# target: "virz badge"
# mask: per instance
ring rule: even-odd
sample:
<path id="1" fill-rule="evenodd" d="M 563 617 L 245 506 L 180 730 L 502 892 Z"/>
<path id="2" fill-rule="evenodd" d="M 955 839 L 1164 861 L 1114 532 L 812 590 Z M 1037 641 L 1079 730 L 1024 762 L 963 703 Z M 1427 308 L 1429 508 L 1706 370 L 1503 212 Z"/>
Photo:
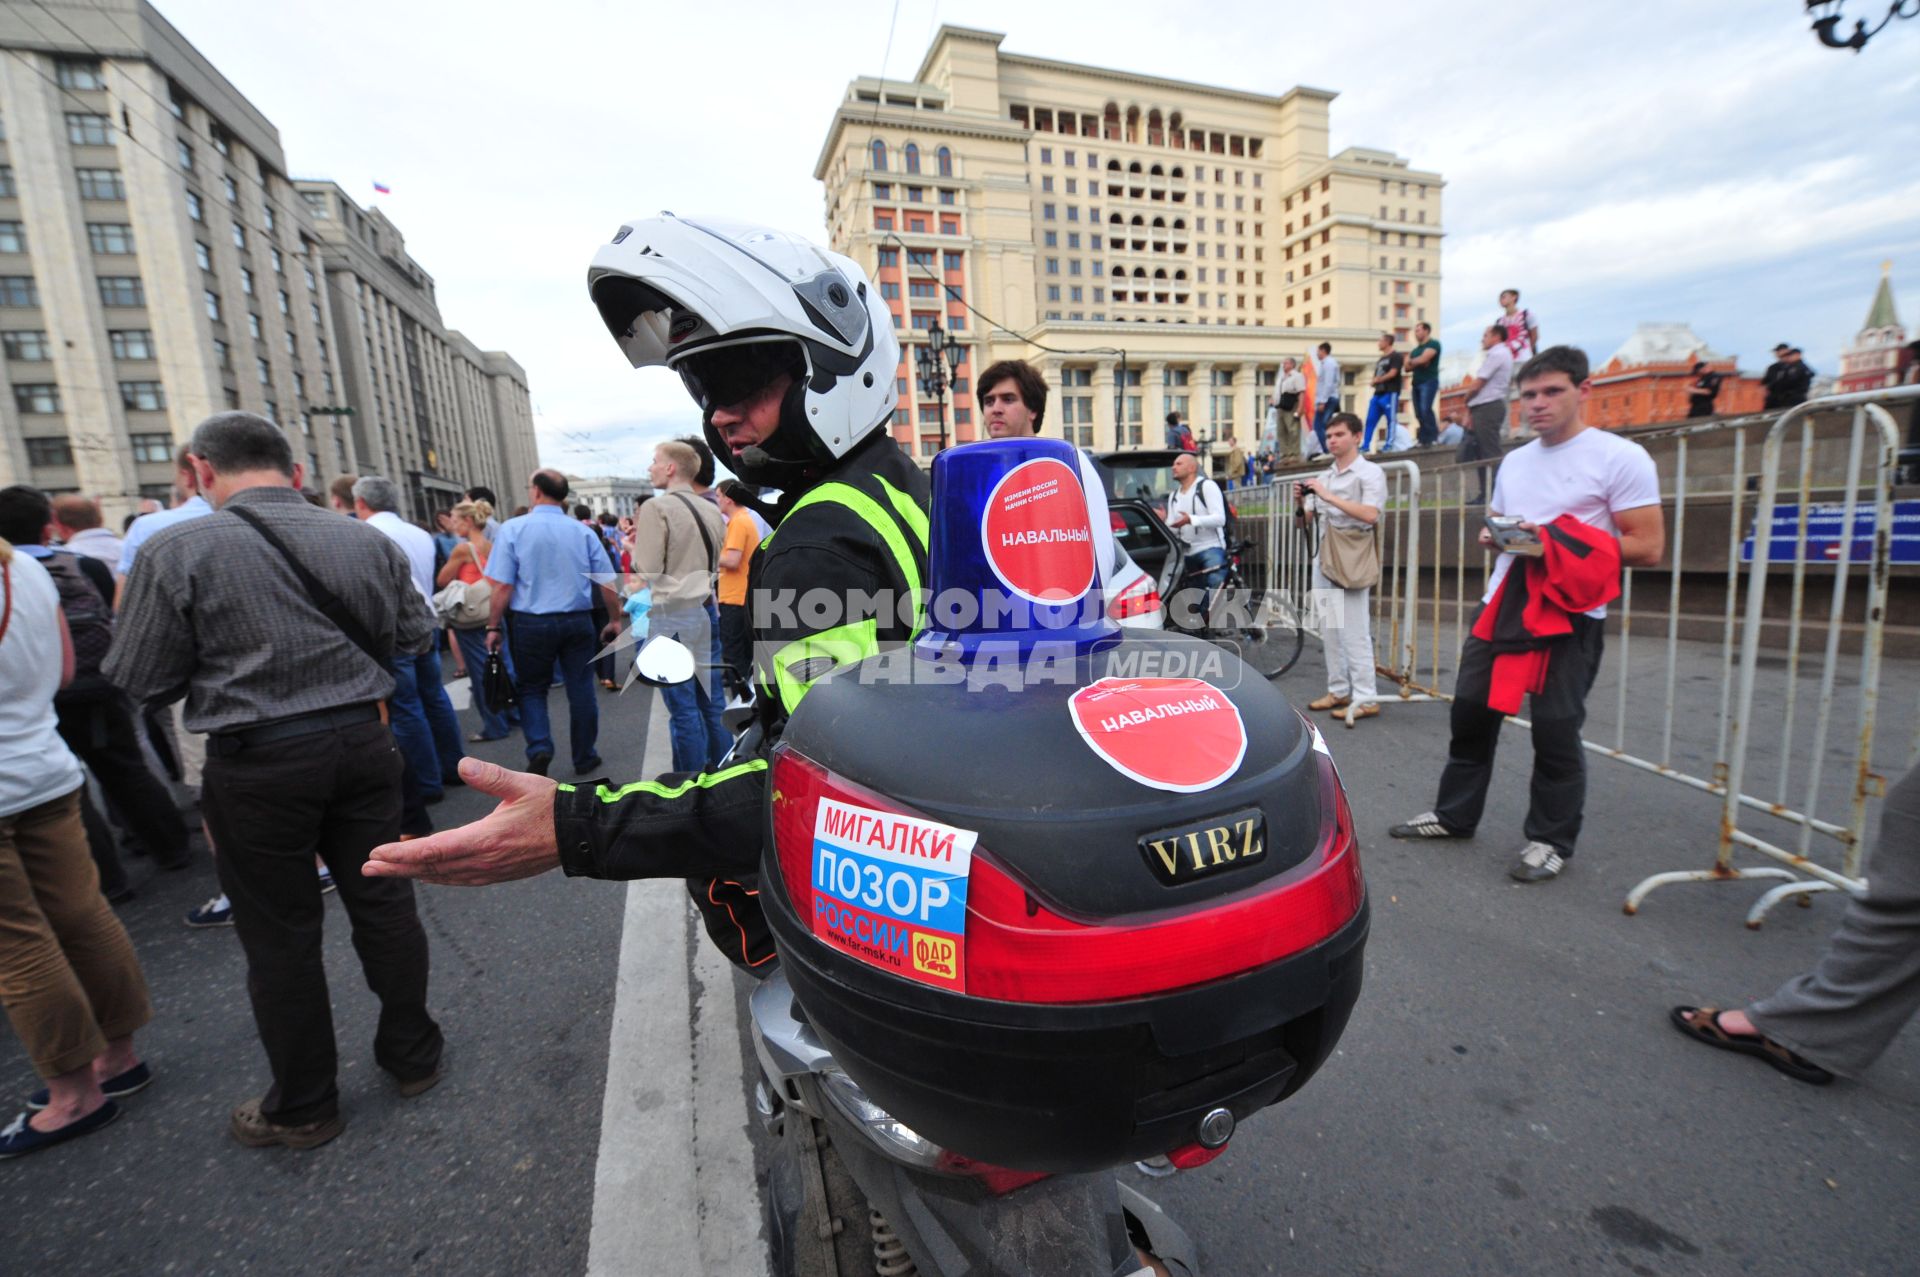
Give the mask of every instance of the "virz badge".
<path id="1" fill-rule="evenodd" d="M 1165 885 L 1174 886 L 1264 861 L 1267 853 L 1267 829 L 1264 814 L 1259 807 L 1250 807 L 1190 824 L 1152 833 L 1139 839 L 1138 847 L 1150 871 Z"/>

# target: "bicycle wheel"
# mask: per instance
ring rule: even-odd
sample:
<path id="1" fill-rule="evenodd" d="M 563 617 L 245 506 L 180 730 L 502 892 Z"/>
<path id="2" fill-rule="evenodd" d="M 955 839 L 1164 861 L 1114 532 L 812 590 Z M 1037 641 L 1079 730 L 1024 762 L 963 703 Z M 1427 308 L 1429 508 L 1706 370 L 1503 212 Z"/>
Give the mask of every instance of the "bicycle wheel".
<path id="1" fill-rule="evenodd" d="M 1304 632 L 1298 610 L 1283 591 L 1274 589 L 1246 589 L 1236 572 L 1229 576 L 1216 612 L 1221 625 L 1209 628 L 1206 637 L 1236 653 L 1242 661 L 1270 681 L 1286 673 L 1296 664 L 1304 649 Z"/>

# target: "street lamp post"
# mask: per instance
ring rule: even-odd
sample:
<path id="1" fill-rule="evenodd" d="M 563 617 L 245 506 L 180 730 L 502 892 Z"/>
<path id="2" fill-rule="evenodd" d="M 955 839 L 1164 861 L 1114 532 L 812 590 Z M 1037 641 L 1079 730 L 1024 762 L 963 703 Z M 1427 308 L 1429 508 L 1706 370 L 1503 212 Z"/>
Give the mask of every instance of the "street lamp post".
<path id="1" fill-rule="evenodd" d="M 964 352 L 959 343 L 950 341 L 946 332 L 935 322 L 927 331 L 928 341 L 914 350 L 918 384 L 922 394 L 935 397 L 937 401 L 940 433 L 940 451 L 949 447 L 946 410 L 946 392 Z"/>
<path id="2" fill-rule="evenodd" d="M 1866 20 L 1856 19 L 1852 33 L 1844 38 L 1838 34 L 1838 28 L 1843 19 L 1841 12 L 1844 0 L 1805 0 L 1805 8 L 1812 21 L 1812 28 L 1823 46 L 1860 52 L 1867 43 L 1895 18 L 1910 19 L 1920 15 L 1920 0 L 1892 0 L 1884 17 L 1869 31 Z"/>

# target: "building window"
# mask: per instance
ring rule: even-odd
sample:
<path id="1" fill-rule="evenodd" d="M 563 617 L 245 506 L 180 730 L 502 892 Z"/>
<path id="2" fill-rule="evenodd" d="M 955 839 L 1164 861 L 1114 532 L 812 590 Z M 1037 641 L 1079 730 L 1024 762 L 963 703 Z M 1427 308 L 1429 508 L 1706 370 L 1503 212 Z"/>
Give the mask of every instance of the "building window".
<path id="1" fill-rule="evenodd" d="M 50 383 L 17 383 L 13 388 L 17 410 L 22 413 L 43 414 L 57 413 L 61 410 L 57 385 Z"/>
<path id="2" fill-rule="evenodd" d="M 243 293 L 247 295 L 253 295 L 253 277 L 251 269 L 243 266 L 240 271 L 241 284 Z"/>
<path id="3" fill-rule="evenodd" d="M 42 362 L 51 358 L 51 349 L 46 332 L 41 330 L 18 330 L 0 333 L 0 344 L 6 359 L 27 362 Z"/>
<path id="4" fill-rule="evenodd" d="M 930 313 L 916 312 L 912 314 L 911 325 L 914 330 L 926 330 L 932 328 L 938 316 Z"/>
<path id="5" fill-rule="evenodd" d="M 132 330 L 111 330 L 109 335 L 113 358 L 125 360 L 147 360 L 155 357 L 151 330 L 136 329 Z"/>
<path id="6" fill-rule="evenodd" d="M 131 254 L 134 250 L 133 238 L 130 225 L 114 223 L 87 223 L 87 229 L 91 248 L 95 253 L 108 254 Z"/>
<path id="7" fill-rule="evenodd" d="M 939 190 L 939 202 L 943 205 L 952 205 L 956 204 L 956 191 L 944 188 Z"/>
<path id="8" fill-rule="evenodd" d="M 921 186 L 908 186 L 904 188 L 906 202 L 915 203 L 925 203 L 925 188 Z"/>
<path id="9" fill-rule="evenodd" d="M 896 282 L 884 281 L 879 284 L 882 298 L 888 300 L 897 300 L 900 296 L 900 285 Z"/>
<path id="10" fill-rule="evenodd" d="M 114 169 L 81 168 L 76 170 L 79 192 L 81 199 L 106 200 L 123 200 L 126 194 L 120 170 Z"/>
<path id="11" fill-rule="evenodd" d="M 256 357 L 256 364 L 259 383 L 263 385 L 271 385 L 271 375 L 269 361 L 264 357 Z"/>
<path id="12" fill-rule="evenodd" d="M 883 268 L 893 268 L 899 265 L 898 248 L 884 247 L 878 250 L 878 267 Z"/>
<path id="13" fill-rule="evenodd" d="M 1061 287 L 1056 284 L 1047 286 L 1047 300 L 1051 302 L 1057 302 L 1061 301 Z"/>
<path id="14" fill-rule="evenodd" d="M 888 156 L 885 142 L 875 138 L 870 145 L 870 167 L 876 171 L 886 171 L 888 167 Z"/>
<path id="15" fill-rule="evenodd" d="M 295 337 L 292 331 L 288 330 L 283 335 L 287 352 L 289 356 L 294 356 L 296 352 Z"/>
<path id="16" fill-rule="evenodd" d="M 75 145 L 107 145 L 111 143 L 110 125 L 107 115 L 69 112 L 65 116 L 69 142 Z"/>
<path id="17" fill-rule="evenodd" d="M 289 295 L 284 289 L 278 291 L 278 301 L 280 312 L 284 315 L 290 316 L 291 312 Z"/>
<path id="18" fill-rule="evenodd" d="M 263 207 L 263 216 L 265 228 L 270 235 L 276 231 L 276 216 L 274 208 L 270 203 Z"/>
<path id="19" fill-rule="evenodd" d="M 206 312 L 210 320 L 218 321 L 222 318 L 218 296 L 212 289 L 204 290 L 204 299 Z"/>
<path id="20" fill-rule="evenodd" d="M 1043 220 L 1057 220 L 1057 209 L 1055 204 L 1051 203 L 1043 204 Z"/>
<path id="21" fill-rule="evenodd" d="M 273 270 L 278 274 L 284 274 L 284 261 L 280 250 L 276 247 L 270 246 L 270 260 Z"/>
<path id="22" fill-rule="evenodd" d="M 190 219 L 196 222 L 204 222 L 202 203 L 199 194 L 189 189 L 186 193 L 186 203 Z"/>
<path id="23" fill-rule="evenodd" d="M 891 200 L 891 184 L 876 182 L 873 186 L 873 198 L 880 200 Z"/>
<path id="24" fill-rule="evenodd" d="M 910 268 L 932 268 L 935 261 L 935 254 L 933 250 L 916 249 L 908 251 L 907 263 Z"/>
<path id="25" fill-rule="evenodd" d="M 236 248 L 244 251 L 248 245 L 244 226 L 237 222 L 232 225 L 232 237 Z"/>
<path id="26" fill-rule="evenodd" d="M 936 151 L 937 171 L 941 177 L 952 177 L 954 172 L 952 153 L 948 147 L 942 146 Z"/>
<path id="27" fill-rule="evenodd" d="M 1060 274 L 1060 259 L 1056 257 L 1049 257 L 1045 259 L 1045 273 L 1049 275 L 1056 275 Z"/>
<path id="28" fill-rule="evenodd" d="M 317 280 L 313 270 L 309 267 L 303 267 L 306 286 L 309 292 L 317 291 Z"/>
<path id="29" fill-rule="evenodd" d="M 923 216 L 910 216 L 907 220 L 907 230 L 911 233 L 926 233 L 928 225 L 927 219 Z"/>
<path id="30" fill-rule="evenodd" d="M 224 196 L 230 205 L 237 205 L 239 201 L 237 184 L 231 175 L 224 175 L 222 179 Z M 219 146 L 217 140 L 215 146 Z"/>
<path id="31" fill-rule="evenodd" d="M 1053 230 L 1047 230 L 1043 232 L 1043 243 L 1045 247 L 1053 248 L 1058 246 L 1058 232 Z"/>
<path id="32" fill-rule="evenodd" d="M 892 213 L 875 210 L 874 219 L 875 228 L 879 230 L 890 231 L 894 229 L 894 219 Z"/>
<path id="33" fill-rule="evenodd" d="M 106 306 L 125 307 L 144 306 L 144 291 L 140 277 L 102 276 L 97 281 L 102 304 Z"/>
<path id="34" fill-rule="evenodd" d="M 56 80 L 59 87 L 67 89 L 86 90 L 99 90 L 105 87 L 100 63 L 96 60 L 61 58 L 56 60 Z"/>
<path id="35" fill-rule="evenodd" d="M 257 340 L 261 338 L 262 334 L 260 319 L 258 314 L 249 312 L 248 319 L 248 324 L 250 335 Z"/>
<path id="36" fill-rule="evenodd" d="M 17 188 L 12 167 L 8 165 L 0 165 L 0 196 L 13 197 L 17 196 Z"/>
<path id="37" fill-rule="evenodd" d="M 121 381 L 119 385 L 122 404 L 126 409 L 140 411 L 164 411 L 166 406 L 162 385 L 159 381 L 143 380 L 139 381 Z"/>
<path id="38" fill-rule="evenodd" d="M 133 458 L 136 462 L 163 463 L 172 461 L 173 449 L 171 436 L 163 433 L 144 433 L 130 435 Z"/>
<path id="39" fill-rule="evenodd" d="M 198 265 L 204 272 L 213 270 L 210 247 L 204 243 L 195 241 L 195 257 Z"/>
<path id="40" fill-rule="evenodd" d="M 13 253 L 26 253 L 26 240 L 23 223 L 15 220 L 0 221 L 0 252 Z"/>
<path id="41" fill-rule="evenodd" d="M 943 268 L 949 272 L 960 272 L 963 268 L 963 255 L 958 252 L 950 252 L 943 253 Z"/>
<path id="42" fill-rule="evenodd" d="M 65 438 L 42 437 L 25 439 L 30 464 L 36 467 L 58 467 L 71 466 L 74 460 L 70 442 Z"/>
<path id="43" fill-rule="evenodd" d="M 909 143 L 903 148 L 903 159 L 905 172 L 917 175 L 920 171 L 920 158 L 917 144 Z"/>

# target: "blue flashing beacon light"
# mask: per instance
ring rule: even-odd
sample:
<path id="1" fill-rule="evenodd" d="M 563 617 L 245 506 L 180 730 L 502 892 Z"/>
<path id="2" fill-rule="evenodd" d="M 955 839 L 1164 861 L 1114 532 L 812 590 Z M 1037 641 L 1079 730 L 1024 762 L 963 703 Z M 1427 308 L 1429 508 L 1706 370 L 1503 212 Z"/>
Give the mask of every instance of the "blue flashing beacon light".
<path id="1" fill-rule="evenodd" d="M 1028 654 L 1039 644 L 1083 651 L 1091 644 L 1118 639 L 1120 627 L 1107 616 L 1104 583 L 1108 565 L 1099 560 L 1105 541 L 1091 526 L 1079 452 L 1062 440 L 1035 438 L 977 442 L 948 449 L 937 456 L 933 466 L 927 621 L 915 649 L 923 655 L 972 657 L 983 651 Z"/>

